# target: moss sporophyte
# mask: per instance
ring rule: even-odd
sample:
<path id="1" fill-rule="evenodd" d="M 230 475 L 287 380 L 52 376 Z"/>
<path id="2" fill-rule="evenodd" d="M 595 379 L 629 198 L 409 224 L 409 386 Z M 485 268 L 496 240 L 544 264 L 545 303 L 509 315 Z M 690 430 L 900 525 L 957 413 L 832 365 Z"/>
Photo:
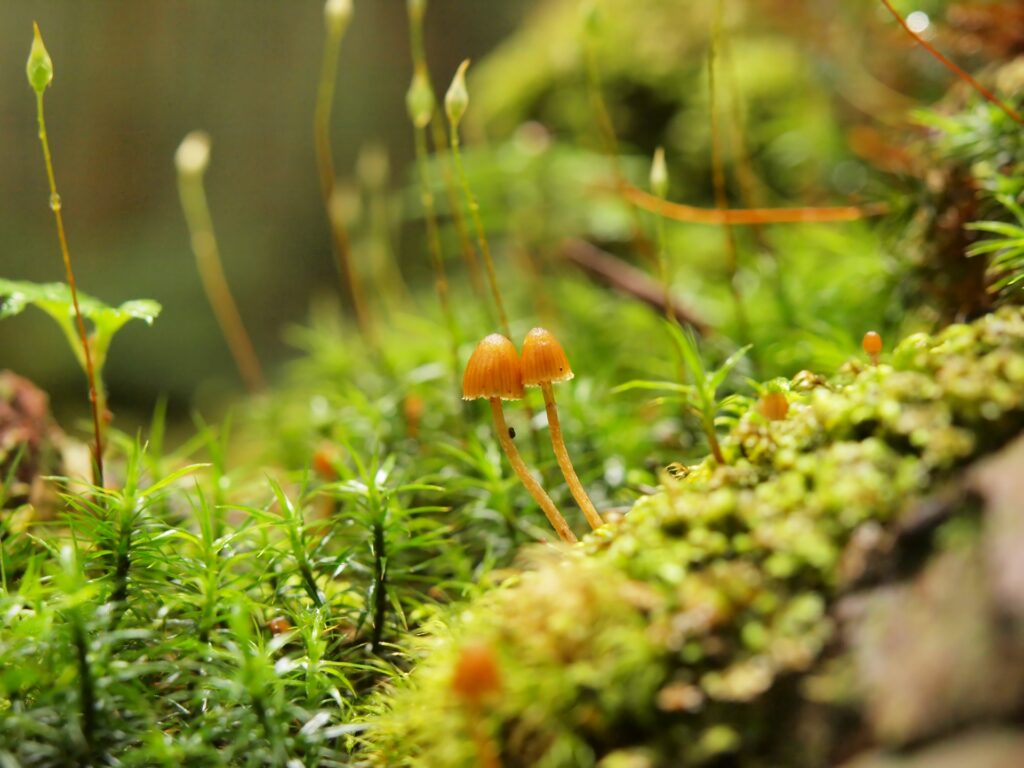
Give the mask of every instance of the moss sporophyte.
<path id="1" fill-rule="evenodd" d="M 266 386 L 260 363 L 225 274 L 204 185 L 204 177 L 210 162 L 210 138 L 204 131 L 192 131 L 185 136 L 175 153 L 175 161 L 180 201 L 191 237 L 190 241 L 203 288 L 234 361 L 249 392 L 258 392 Z"/>
<path id="2" fill-rule="evenodd" d="M 93 459 L 95 485 L 102 487 L 104 483 L 103 458 L 103 413 L 105 408 L 97 381 L 97 375 L 87 331 L 79 304 L 78 294 L 63 220 L 61 199 L 57 187 L 46 127 L 44 109 L 44 93 L 53 81 L 53 63 L 42 39 L 38 25 L 33 21 L 33 40 L 26 66 L 28 82 L 36 94 L 38 127 L 50 192 L 50 207 L 54 214 L 60 247 L 67 283 L 71 296 L 75 319 L 88 383 L 94 434 Z"/>

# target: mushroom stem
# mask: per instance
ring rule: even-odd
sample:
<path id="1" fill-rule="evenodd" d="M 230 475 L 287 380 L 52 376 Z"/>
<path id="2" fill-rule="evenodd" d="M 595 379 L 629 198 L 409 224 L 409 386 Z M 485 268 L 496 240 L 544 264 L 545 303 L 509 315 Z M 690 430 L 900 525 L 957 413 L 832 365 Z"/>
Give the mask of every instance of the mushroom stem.
<path id="1" fill-rule="evenodd" d="M 575 471 L 567 451 L 562 434 L 552 384 L 549 382 L 541 382 L 552 445 L 560 468 L 573 497 L 583 512 L 592 529 L 600 528 L 604 523 L 591 500 L 582 485 Z"/>
<path id="2" fill-rule="evenodd" d="M 509 434 L 500 399 L 492 396 L 489 400 L 499 440 L 516 474 L 543 511 L 548 520 L 563 541 L 573 543 L 578 540 L 550 498 L 529 472 Z"/>
<path id="3" fill-rule="evenodd" d="M 470 732 L 476 749 L 478 766 L 482 768 L 499 768 L 496 745 L 487 733 L 484 726 L 484 718 L 482 710 L 479 704 L 471 704 L 466 706 L 466 714 Z"/>

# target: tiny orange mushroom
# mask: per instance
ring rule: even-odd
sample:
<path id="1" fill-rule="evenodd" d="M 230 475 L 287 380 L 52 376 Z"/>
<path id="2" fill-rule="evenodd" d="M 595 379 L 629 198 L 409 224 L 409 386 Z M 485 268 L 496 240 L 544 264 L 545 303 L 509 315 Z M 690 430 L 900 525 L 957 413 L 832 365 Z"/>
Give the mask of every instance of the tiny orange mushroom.
<path id="1" fill-rule="evenodd" d="M 543 393 L 552 445 L 560 468 L 572 494 L 591 527 L 597 530 L 604 522 L 579 480 L 565 446 L 551 383 L 569 381 L 574 375 L 564 350 L 554 335 L 545 329 L 537 327 L 531 330 L 525 338 L 522 349 L 522 377 L 524 386 L 539 386 Z"/>
<path id="2" fill-rule="evenodd" d="M 862 342 L 862 348 L 868 355 L 873 365 L 877 366 L 879 362 L 879 356 L 883 348 L 883 344 L 881 336 L 876 331 L 869 331 L 864 336 Z"/>
<path id="3" fill-rule="evenodd" d="M 465 645 L 461 650 L 456 662 L 451 682 L 451 688 L 456 695 L 469 705 L 478 706 L 483 700 L 499 691 L 501 687 L 500 671 L 495 653 L 490 645 L 480 642 L 473 642 Z"/>
<path id="4" fill-rule="evenodd" d="M 541 508 L 550 523 L 563 541 L 574 543 L 577 539 L 551 499 L 530 473 L 512 440 L 503 412 L 501 401 L 521 399 L 523 395 L 523 385 L 521 365 L 518 353 L 510 340 L 499 334 L 490 334 L 479 343 L 468 361 L 463 378 L 463 399 L 469 400 L 483 398 L 489 401 L 499 441 L 518 477 Z"/>
<path id="5" fill-rule="evenodd" d="M 291 622 L 285 616 L 276 616 L 269 621 L 267 625 L 272 635 L 279 635 L 291 630 L 292 626 Z"/>
<path id="6" fill-rule="evenodd" d="M 497 657 L 492 647 L 484 642 L 472 642 L 463 647 L 456 661 L 451 682 L 451 689 L 464 707 L 470 731 L 476 746 L 478 765 L 482 768 L 500 768 L 497 746 L 487 732 L 484 720 L 484 703 L 501 691 L 501 676 Z"/>
<path id="7" fill-rule="evenodd" d="M 789 404 L 785 394 L 780 391 L 770 391 L 762 394 L 759 403 L 759 411 L 765 418 L 771 421 L 775 421 L 784 420 L 788 414 Z"/>

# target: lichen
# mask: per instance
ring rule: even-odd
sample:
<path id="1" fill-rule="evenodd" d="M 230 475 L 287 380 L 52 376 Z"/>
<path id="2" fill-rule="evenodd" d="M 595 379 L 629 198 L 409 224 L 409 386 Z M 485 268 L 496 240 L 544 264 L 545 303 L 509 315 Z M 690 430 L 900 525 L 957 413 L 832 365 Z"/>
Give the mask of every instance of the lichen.
<path id="1" fill-rule="evenodd" d="M 968 325 L 953 325 L 933 337 L 921 334 L 906 338 L 883 365 L 848 364 L 828 382 L 800 373 L 788 386 L 789 412 L 784 420 L 768 421 L 753 402 L 723 441 L 724 466 L 709 459 L 637 503 L 621 521 L 606 526 L 572 549 L 533 549 L 519 574 L 431 626 L 411 655 L 415 665 L 405 680 L 381 697 L 378 716 L 367 729 L 367 750 L 376 765 L 474 766 L 481 732 L 497 746 L 503 766 L 698 766 L 728 755 L 735 765 L 822 765 L 833 759 L 836 746 L 826 722 L 845 717 L 858 722 L 857 695 L 831 610 L 845 588 L 855 543 L 881 535 L 909 507 L 978 456 L 1001 446 L 1024 427 L 1024 313 L 1009 307 Z M 474 725 L 449 689 L 457 649 L 469 641 L 493 646 L 502 666 L 503 692 Z M 818 717 L 802 717 L 796 734 L 795 713 L 817 711 Z"/>

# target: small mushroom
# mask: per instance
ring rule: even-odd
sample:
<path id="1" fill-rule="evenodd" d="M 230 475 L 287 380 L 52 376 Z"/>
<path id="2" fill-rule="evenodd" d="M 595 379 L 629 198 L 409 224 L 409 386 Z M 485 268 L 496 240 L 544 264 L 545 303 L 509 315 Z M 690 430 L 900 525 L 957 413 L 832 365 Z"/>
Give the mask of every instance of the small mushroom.
<path id="1" fill-rule="evenodd" d="M 550 498 L 529 472 L 510 436 L 509 429 L 505 421 L 501 401 L 521 399 L 523 395 L 523 384 L 520 360 L 512 341 L 499 334 L 490 334 L 479 343 L 468 361 L 463 377 L 463 400 L 485 398 L 489 400 L 499 441 L 517 475 L 544 512 L 548 520 L 564 542 L 574 542 L 578 540 Z"/>
<path id="2" fill-rule="evenodd" d="M 777 421 L 786 419 L 789 409 L 789 404 L 784 392 L 777 390 L 770 390 L 762 393 L 758 404 L 758 408 L 762 416 L 769 421 Z"/>
<path id="3" fill-rule="evenodd" d="M 564 443 L 553 392 L 552 383 L 566 381 L 573 378 L 574 374 L 562 347 L 553 334 L 542 328 L 534 328 L 526 335 L 522 350 L 522 381 L 525 386 L 539 386 L 543 392 L 551 440 L 559 466 L 572 494 L 591 527 L 596 530 L 604 523 L 578 478 Z"/>
<path id="4" fill-rule="evenodd" d="M 862 342 L 862 348 L 868 355 L 873 365 L 877 366 L 879 362 L 879 356 L 883 348 L 883 344 L 881 336 L 876 331 L 869 331 L 864 336 Z"/>
<path id="5" fill-rule="evenodd" d="M 291 622 L 285 616 L 276 616 L 269 621 L 267 625 L 272 635 L 276 636 L 289 631 L 293 628 Z"/>
<path id="6" fill-rule="evenodd" d="M 488 697 L 495 695 L 501 689 L 501 677 L 497 657 L 491 645 L 481 642 L 473 642 L 465 645 L 461 650 L 456 662 L 451 682 L 451 687 L 456 696 L 470 706 L 478 707 Z"/>
<path id="7" fill-rule="evenodd" d="M 474 642 L 463 647 L 457 659 L 451 682 L 451 689 L 464 708 L 468 726 L 476 747 L 478 765 L 482 768 L 498 768 L 500 764 L 498 747 L 487 732 L 484 706 L 488 699 L 492 699 L 501 691 L 501 676 L 497 657 L 493 648 L 486 643 Z"/>

